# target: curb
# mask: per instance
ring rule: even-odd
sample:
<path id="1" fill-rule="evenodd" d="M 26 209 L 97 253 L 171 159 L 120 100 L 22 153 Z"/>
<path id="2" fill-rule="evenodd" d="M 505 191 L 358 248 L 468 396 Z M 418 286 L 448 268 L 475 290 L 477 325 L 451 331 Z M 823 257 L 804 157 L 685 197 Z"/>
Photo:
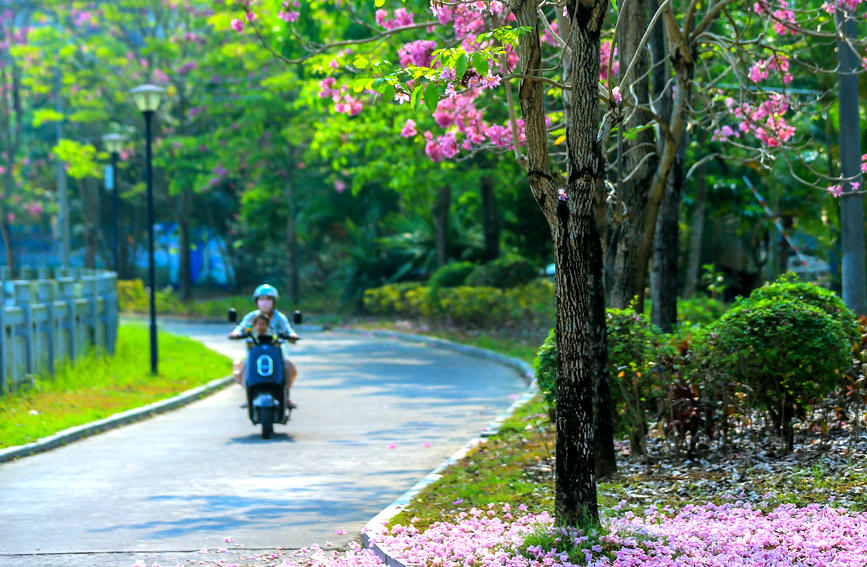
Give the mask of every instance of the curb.
<path id="1" fill-rule="evenodd" d="M 367 334 L 379 337 L 400 339 L 406 341 L 419 342 L 442 348 L 453 350 L 469 355 L 496 361 L 520 371 L 529 384 L 527 388 L 510 407 L 498 416 L 476 437 L 472 439 L 369 521 L 361 530 L 362 546 L 371 550 L 388 567 L 413 567 L 415 564 L 405 563 L 394 556 L 386 546 L 377 540 L 386 532 L 385 525 L 406 507 L 418 493 L 441 478 L 446 470 L 466 457 L 470 450 L 482 443 L 489 437 L 497 434 L 504 421 L 534 396 L 538 390 L 532 367 L 522 360 L 479 348 L 460 344 L 437 338 L 390 331 L 364 331 L 352 329 L 333 329 L 352 333 Z"/>
<path id="2" fill-rule="evenodd" d="M 47 451 L 98 433 L 112 429 L 181 407 L 208 395 L 232 383 L 232 376 L 216 379 L 202 386 L 187 391 L 175 397 L 160 401 L 112 415 L 104 419 L 63 430 L 55 434 L 26 445 L 16 446 L 0 450 L 0 463 L 1 463 Z"/>

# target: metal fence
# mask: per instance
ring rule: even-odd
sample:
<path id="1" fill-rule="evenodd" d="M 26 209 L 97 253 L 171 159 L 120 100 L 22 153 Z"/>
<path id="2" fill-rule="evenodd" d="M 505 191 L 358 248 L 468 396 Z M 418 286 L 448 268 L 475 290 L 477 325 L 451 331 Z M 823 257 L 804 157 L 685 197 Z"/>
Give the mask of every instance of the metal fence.
<path id="1" fill-rule="evenodd" d="M 117 280 L 114 272 L 81 269 L 21 268 L 20 279 L 12 280 L 7 267 L 0 267 L 0 385 L 0 392 L 6 392 L 40 374 L 53 375 L 59 363 L 74 359 L 96 347 L 101 347 L 113 354 L 117 338 L 118 316 Z"/>

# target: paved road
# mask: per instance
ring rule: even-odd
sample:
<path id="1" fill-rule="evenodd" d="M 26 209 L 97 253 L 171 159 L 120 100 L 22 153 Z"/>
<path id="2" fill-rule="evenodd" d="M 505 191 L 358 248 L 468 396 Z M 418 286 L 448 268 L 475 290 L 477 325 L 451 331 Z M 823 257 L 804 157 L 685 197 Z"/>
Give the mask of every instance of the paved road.
<path id="1" fill-rule="evenodd" d="M 274 438 L 264 441 L 239 407 L 244 393 L 236 385 L 177 411 L 91 437 L 56 450 L 0 465 L 0 567 L 131 566 L 136 557 L 173 565 L 195 549 L 229 547 L 222 539 L 229 536 L 249 549 L 295 548 L 330 541 L 341 547 L 356 538 L 363 524 L 474 436 L 507 407 L 526 386 L 516 371 L 497 363 L 418 343 L 338 332 L 307 333 L 294 350 L 299 376 L 293 395 L 300 407 L 286 426 L 276 426 Z M 228 354 L 238 354 L 244 346 L 224 339 L 228 326 L 167 323 L 165 329 L 190 335 Z"/>

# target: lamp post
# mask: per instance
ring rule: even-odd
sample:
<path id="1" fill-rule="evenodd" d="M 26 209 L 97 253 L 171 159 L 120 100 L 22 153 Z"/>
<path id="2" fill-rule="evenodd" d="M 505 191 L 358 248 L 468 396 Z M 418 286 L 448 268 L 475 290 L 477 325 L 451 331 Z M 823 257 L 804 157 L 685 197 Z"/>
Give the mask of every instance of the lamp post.
<path id="1" fill-rule="evenodd" d="M 113 194 L 112 205 L 113 228 L 114 248 L 114 267 L 115 271 L 119 276 L 119 244 L 118 213 L 119 189 L 117 185 L 117 161 L 118 155 L 121 150 L 126 139 L 123 135 L 115 133 L 111 133 L 103 136 L 103 141 L 111 156 L 112 177 L 111 182 L 111 189 Z"/>
<path id="2" fill-rule="evenodd" d="M 150 84 L 146 84 L 130 89 L 137 108 L 144 114 L 146 129 L 146 165 L 147 199 L 148 250 L 149 266 L 149 289 L 151 371 L 152 375 L 157 375 L 157 337 L 155 299 L 154 237 L 153 221 L 152 156 L 151 145 L 152 141 L 151 124 L 152 116 L 159 106 L 164 92 L 163 88 Z"/>

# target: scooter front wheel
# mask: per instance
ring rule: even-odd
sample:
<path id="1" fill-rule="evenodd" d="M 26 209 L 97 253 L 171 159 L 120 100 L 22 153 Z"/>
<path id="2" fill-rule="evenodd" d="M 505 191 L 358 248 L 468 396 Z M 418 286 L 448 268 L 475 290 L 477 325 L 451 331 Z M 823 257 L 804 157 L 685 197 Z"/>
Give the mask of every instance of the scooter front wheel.
<path id="1" fill-rule="evenodd" d="M 262 412 L 262 420 L 261 424 L 262 428 L 262 439 L 268 439 L 272 436 L 273 430 L 273 412 L 269 409 Z"/>

